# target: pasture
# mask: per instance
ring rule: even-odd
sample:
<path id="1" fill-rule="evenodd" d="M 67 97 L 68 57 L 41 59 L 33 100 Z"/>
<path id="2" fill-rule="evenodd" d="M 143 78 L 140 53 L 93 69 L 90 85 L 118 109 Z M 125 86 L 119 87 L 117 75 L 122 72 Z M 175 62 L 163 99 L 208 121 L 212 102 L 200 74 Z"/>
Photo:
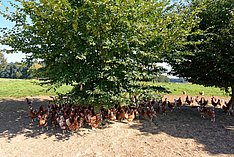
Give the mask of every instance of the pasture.
<path id="1" fill-rule="evenodd" d="M 57 89 L 57 91 L 51 90 L 47 91 L 48 87 L 48 86 L 41 87 L 41 86 L 36 83 L 40 83 L 36 80 L 32 80 L 14 79 L 4 79 L 0 78 L 0 99 L 9 98 L 19 98 L 29 96 L 52 96 L 57 94 L 55 93 L 60 93 L 64 94 L 68 92 L 73 87 L 64 85 Z M 185 83 L 187 84 L 169 83 L 157 83 L 147 82 L 143 82 L 139 84 L 146 87 L 151 86 L 149 87 L 154 87 L 154 88 L 163 94 L 177 95 L 181 95 L 183 91 L 186 91 L 188 95 L 198 95 L 200 91 L 204 91 L 205 95 L 208 96 L 217 96 L 228 97 L 228 94 L 218 88 L 212 87 L 205 87 L 200 85 Z"/>
<path id="2" fill-rule="evenodd" d="M 183 156 L 187 157 L 194 156 L 198 157 L 213 156 L 230 157 L 234 156 L 234 117 L 222 112 L 222 108 L 215 108 L 216 114 L 216 122 L 211 122 L 208 118 L 202 119 L 196 108 L 183 106 L 180 111 L 177 107 L 173 112 L 167 111 L 165 115 L 159 113 L 152 121 L 137 118 L 131 123 L 125 120 L 121 122 L 117 121 L 109 121 L 102 125 L 95 131 L 91 130 L 89 127 L 85 127 L 76 132 L 67 132 L 63 134 L 60 128 L 49 126 L 48 130 L 43 131 L 38 126 L 37 122 L 31 123 L 28 114 L 29 108 L 26 104 L 24 97 L 29 97 L 32 102 L 33 107 L 36 109 L 41 105 L 45 107 L 48 105 L 49 96 L 57 94 L 52 91 L 46 93 L 41 86 L 32 84 L 32 80 L 16 80 L 0 79 L 0 124 L 0 156 L 9 157 L 13 156 L 34 157 L 46 156 L 50 157 L 55 156 L 79 157 L 86 156 L 84 157 L 98 156 L 103 157 L 108 156 L 145 156 L 150 157 L 171 156 L 175 157 L 179 156 Z M 218 89 L 213 87 L 209 88 L 197 85 L 187 84 L 169 84 L 159 83 L 152 86 L 162 86 L 166 95 L 171 101 L 175 97 L 181 96 L 182 91 L 186 91 L 190 95 L 198 95 L 199 91 L 204 91 L 207 97 L 214 95 L 228 99 L 227 95 Z M 64 86 L 58 90 L 64 94 L 72 87 Z"/>
<path id="3" fill-rule="evenodd" d="M 64 93 L 68 92 L 71 88 L 70 86 L 62 86 L 55 91 L 53 89 L 48 91 L 47 92 L 48 86 L 45 86 L 43 87 L 37 84 L 40 81 L 36 80 L 32 80 L 16 79 L 6 79 L 0 78 L 0 99 L 9 98 L 19 98 L 29 96 L 49 96 L 56 95 L 57 91 L 59 93 Z"/>

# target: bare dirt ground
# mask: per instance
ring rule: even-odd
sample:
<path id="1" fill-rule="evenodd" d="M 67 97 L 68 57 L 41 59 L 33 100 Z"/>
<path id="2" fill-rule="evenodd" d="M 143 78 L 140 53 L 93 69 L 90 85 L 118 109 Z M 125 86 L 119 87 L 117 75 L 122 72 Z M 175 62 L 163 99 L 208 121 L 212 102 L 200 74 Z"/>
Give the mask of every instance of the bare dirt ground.
<path id="1" fill-rule="evenodd" d="M 36 124 L 30 125 L 30 121 L 27 115 L 28 107 L 23 99 L 5 100 L 0 100 L 0 157 L 45 157 L 61 156 L 70 157 L 87 157 L 98 156 L 103 157 L 122 156 L 143 157 L 141 156 L 154 157 L 164 157 L 189 156 L 194 157 L 219 156 L 234 157 L 234 117 L 225 114 L 220 109 L 216 109 L 216 122 L 212 123 L 207 119 L 201 119 L 197 109 L 187 108 L 177 109 L 164 115 L 159 114 L 152 122 L 145 120 L 136 120 L 130 124 L 126 122 L 111 122 L 107 127 L 98 129 L 94 132 L 87 128 L 81 130 L 77 133 L 67 133 L 63 134 L 59 128 L 49 128 L 49 130 L 41 131 Z M 47 105 L 48 101 L 46 97 L 33 98 L 33 105 L 37 108 L 40 104 Z"/>

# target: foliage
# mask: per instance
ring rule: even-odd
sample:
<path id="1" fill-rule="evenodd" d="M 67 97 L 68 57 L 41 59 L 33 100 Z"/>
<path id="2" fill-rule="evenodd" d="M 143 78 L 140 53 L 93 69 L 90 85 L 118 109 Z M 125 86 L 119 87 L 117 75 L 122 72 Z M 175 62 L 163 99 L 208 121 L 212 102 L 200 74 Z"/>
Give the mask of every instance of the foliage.
<path id="1" fill-rule="evenodd" d="M 154 77 L 156 78 L 152 81 L 157 82 L 169 82 L 169 78 L 167 76 L 163 75 L 158 75 L 160 76 Z"/>
<path id="2" fill-rule="evenodd" d="M 40 63 L 36 62 L 34 62 L 34 64 L 33 62 L 27 71 L 30 75 L 32 78 L 37 78 L 37 74 L 38 76 L 37 72 L 43 67 Z"/>
<path id="3" fill-rule="evenodd" d="M 0 71 L 4 69 L 5 68 L 7 63 L 6 58 L 5 58 L 3 53 L 1 51 L 0 54 Z"/>
<path id="4" fill-rule="evenodd" d="M 1 43 L 12 47 L 12 52 L 21 51 L 29 55 L 29 59 L 38 59 L 42 60 L 44 66 L 39 71 L 39 76 L 44 78 L 45 83 L 55 84 L 59 86 L 64 83 L 74 86 L 71 95 L 87 103 L 93 102 L 102 104 L 113 103 L 120 103 L 128 98 L 125 93 L 134 93 L 136 90 L 133 85 L 135 81 L 146 77 L 153 78 L 149 75 L 158 75 L 159 68 L 153 64 L 161 61 L 162 53 L 168 46 L 167 39 L 169 42 L 168 30 L 173 17 L 174 22 L 179 17 L 173 10 L 173 6 L 170 6 L 168 0 L 157 1 L 151 0 L 147 1 L 141 0 L 136 1 L 132 0 L 125 1 L 113 0 L 82 0 L 76 1 L 72 0 L 30 1 L 20 1 L 21 6 L 14 5 L 17 10 L 11 14 L 1 12 L 4 17 L 16 23 L 15 27 L 10 30 L 3 30 L 4 34 Z"/>
<path id="5" fill-rule="evenodd" d="M 230 86 L 232 89 L 232 100 L 234 104 L 234 70 L 233 68 L 234 58 L 234 5 L 233 0 L 207 0 L 203 1 L 199 0 L 193 0 L 187 7 L 186 13 L 192 18 L 197 25 L 190 26 L 190 30 L 188 34 L 184 34 L 183 42 L 178 42 L 174 45 L 174 49 L 171 49 L 171 53 L 168 57 L 168 60 L 172 66 L 175 74 L 179 75 L 180 77 L 184 77 L 191 82 L 208 86 L 215 86 L 227 89 L 228 90 Z"/>
<path id="6" fill-rule="evenodd" d="M 32 73 L 33 71 L 28 69 L 31 69 L 31 65 L 26 63 L 22 63 L 16 62 L 14 63 L 7 63 L 4 69 L 0 70 L 0 78 L 4 78 L 19 79 L 28 79 L 33 78 L 33 73 Z"/>
<path id="7" fill-rule="evenodd" d="M 22 67 L 20 63 L 9 63 L 9 65 L 8 63 L 4 69 L 0 71 L 0 77 L 3 78 L 22 78 L 23 74 L 21 73 L 23 70 L 23 65 Z"/>

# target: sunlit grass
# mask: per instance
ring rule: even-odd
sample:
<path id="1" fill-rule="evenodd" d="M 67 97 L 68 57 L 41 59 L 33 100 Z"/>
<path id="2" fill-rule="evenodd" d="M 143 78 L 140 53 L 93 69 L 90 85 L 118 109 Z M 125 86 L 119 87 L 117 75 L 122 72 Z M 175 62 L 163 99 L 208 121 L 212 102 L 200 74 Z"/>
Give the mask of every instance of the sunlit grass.
<path id="1" fill-rule="evenodd" d="M 166 94 L 179 95 L 181 95 L 185 90 L 188 95 L 199 95 L 199 92 L 204 91 L 205 95 L 208 96 L 228 96 L 228 94 L 224 92 L 226 91 L 219 89 L 221 88 L 213 87 L 205 87 L 201 85 L 194 84 L 188 83 L 160 83 L 144 82 L 140 83 L 146 86 L 157 86 L 165 88 L 166 91 L 168 91 L 164 93 Z"/>
<path id="2" fill-rule="evenodd" d="M 38 82 L 37 80 L 32 80 L 12 79 L 0 79 L 0 99 L 7 98 L 17 98 L 29 96 L 51 96 L 56 95 L 57 92 L 65 94 L 65 93 L 69 92 L 72 88 L 71 86 L 65 86 L 67 85 L 62 86 L 56 91 L 52 90 L 48 91 L 45 90 L 49 88 L 47 88 L 36 84 L 35 82 L 39 83 Z M 187 83 L 186 84 L 174 83 L 160 83 L 144 82 L 139 83 L 144 86 L 150 86 L 161 87 L 158 89 L 165 89 L 164 94 L 181 95 L 183 91 L 186 91 L 188 95 L 198 95 L 200 91 L 204 91 L 205 95 L 208 96 L 229 96 L 226 93 L 218 88 L 212 87 L 206 87 L 199 85 Z"/>
<path id="3" fill-rule="evenodd" d="M 47 91 L 48 88 L 47 87 L 43 87 L 37 84 L 35 84 L 39 82 L 36 80 L 32 80 L 14 79 L 0 79 L 0 98 L 7 98 L 11 97 L 18 98 L 28 96 L 49 96 L 56 95 L 57 91 L 59 93 L 65 93 L 69 91 L 72 87 L 70 86 L 65 86 L 65 85 L 59 88 L 55 91 L 53 90 Z"/>

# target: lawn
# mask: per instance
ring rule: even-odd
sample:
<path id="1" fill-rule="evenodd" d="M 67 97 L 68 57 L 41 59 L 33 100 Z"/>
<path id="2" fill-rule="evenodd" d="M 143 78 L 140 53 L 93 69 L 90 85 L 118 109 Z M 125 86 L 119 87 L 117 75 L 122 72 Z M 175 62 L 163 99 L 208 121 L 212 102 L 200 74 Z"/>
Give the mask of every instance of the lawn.
<path id="1" fill-rule="evenodd" d="M 160 83 L 144 82 L 139 83 L 144 86 L 148 86 L 155 87 L 159 89 L 159 93 L 160 91 L 164 93 L 164 94 L 177 95 L 181 95 L 185 90 L 188 95 L 199 95 L 199 92 L 204 91 L 205 95 L 208 96 L 229 96 L 225 91 L 220 89 L 221 88 L 211 87 L 203 87 L 205 86 L 189 83 Z"/>
<path id="2" fill-rule="evenodd" d="M 56 91 L 53 90 L 47 91 L 48 87 L 43 87 L 37 84 L 35 84 L 39 82 L 36 80 L 32 80 L 14 79 L 2 79 L 1 77 L 0 82 L 0 99 L 5 98 L 13 97 L 14 98 L 18 98 L 28 96 L 49 96 L 56 95 L 56 92 L 63 93 L 64 93 L 68 92 L 71 88 L 71 86 L 65 86 L 65 85 L 61 87 Z"/>
<path id="3" fill-rule="evenodd" d="M 0 82 L 0 99 L 12 97 L 10 98 L 18 98 L 28 96 L 49 96 L 56 95 L 56 92 L 63 93 L 63 94 L 68 92 L 73 87 L 69 86 L 65 86 L 65 85 L 61 87 L 56 91 L 50 90 L 51 91 L 46 91 L 47 87 L 42 87 L 34 83 L 39 82 L 36 80 L 32 80 L 12 79 L 2 79 L 1 77 Z M 188 95 L 198 95 L 200 91 L 204 91 L 205 95 L 210 96 L 214 95 L 217 96 L 228 96 L 226 93 L 218 88 L 212 87 L 206 87 L 199 85 L 187 83 L 188 84 L 170 83 L 157 83 L 145 82 L 143 83 L 139 83 L 145 86 L 152 86 L 162 90 L 158 90 L 163 92 L 163 94 L 180 95 L 184 91 L 186 91 Z"/>

